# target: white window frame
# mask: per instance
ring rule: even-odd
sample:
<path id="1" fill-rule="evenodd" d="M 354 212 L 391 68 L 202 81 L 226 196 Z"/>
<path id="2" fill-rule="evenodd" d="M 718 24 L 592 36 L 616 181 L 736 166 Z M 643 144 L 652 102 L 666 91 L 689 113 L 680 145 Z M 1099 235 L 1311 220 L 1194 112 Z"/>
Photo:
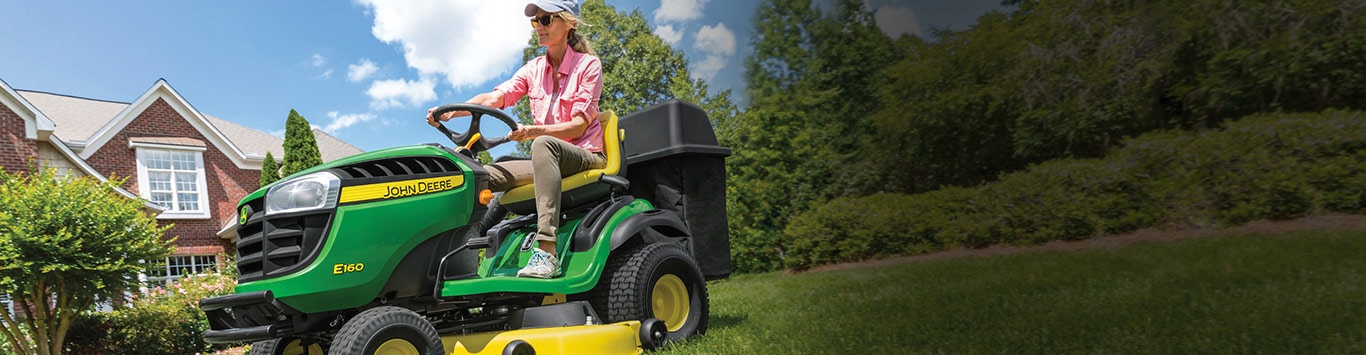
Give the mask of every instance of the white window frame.
<path id="1" fill-rule="evenodd" d="M 195 159 L 196 167 L 195 173 L 198 198 L 197 205 L 200 210 L 179 210 L 178 194 L 172 193 L 172 203 L 161 213 L 155 218 L 160 219 L 211 219 L 208 197 L 208 191 L 206 181 L 206 172 L 204 164 L 203 153 L 207 149 L 203 147 L 180 146 L 159 144 L 139 143 L 132 143 L 132 147 L 136 149 L 137 172 L 139 196 L 151 202 L 151 188 L 148 176 L 148 169 L 144 156 L 149 152 L 154 151 L 172 153 L 178 153 L 192 152 Z M 171 184 L 175 184 L 174 177 Z"/>
<path id="2" fill-rule="evenodd" d="M 164 276 L 155 276 L 147 274 L 145 280 L 148 284 L 157 285 L 164 285 L 168 282 L 182 278 L 207 272 L 217 272 L 218 262 L 218 256 L 213 254 L 186 254 L 182 255 L 172 255 L 165 258 L 161 270 Z M 189 260 L 189 264 L 172 265 L 172 260 L 177 258 L 185 258 Z M 178 275 L 174 275 L 173 270 L 181 268 L 190 268 L 190 272 Z M 197 258 L 209 258 L 207 263 L 199 263 Z M 199 271 L 194 269 L 199 267 Z"/>

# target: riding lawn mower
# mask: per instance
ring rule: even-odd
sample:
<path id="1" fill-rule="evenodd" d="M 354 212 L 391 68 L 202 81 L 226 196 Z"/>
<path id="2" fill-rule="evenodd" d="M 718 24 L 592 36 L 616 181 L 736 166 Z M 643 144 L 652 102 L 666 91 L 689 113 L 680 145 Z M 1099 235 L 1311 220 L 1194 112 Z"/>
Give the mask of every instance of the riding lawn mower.
<path id="1" fill-rule="evenodd" d="M 212 343 L 251 343 L 251 354 L 635 354 L 705 333 L 710 315 L 706 281 L 725 278 L 730 274 L 729 244 L 726 226 L 724 160 L 730 149 L 718 145 L 706 113 L 693 104 L 672 100 L 620 118 L 610 111 L 598 115 L 604 134 L 606 167 L 568 175 L 562 181 L 562 215 L 557 244 L 561 276 L 545 279 L 515 277 L 531 256 L 537 219 L 532 184 L 495 194 L 488 191 L 487 168 L 476 158 L 479 153 L 508 142 L 507 137 L 487 138 L 479 130 L 484 115 L 515 129 L 517 122 L 500 110 L 468 103 L 440 106 L 433 115 L 456 110 L 472 111 L 469 128 L 459 133 L 439 124 L 438 128 L 455 146 L 428 144 L 378 150 L 343 158 L 302 171 L 251 193 L 239 203 L 237 250 L 238 283 L 234 294 L 203 299 L 200 304 L 212 327 L 202 337 Z"/>

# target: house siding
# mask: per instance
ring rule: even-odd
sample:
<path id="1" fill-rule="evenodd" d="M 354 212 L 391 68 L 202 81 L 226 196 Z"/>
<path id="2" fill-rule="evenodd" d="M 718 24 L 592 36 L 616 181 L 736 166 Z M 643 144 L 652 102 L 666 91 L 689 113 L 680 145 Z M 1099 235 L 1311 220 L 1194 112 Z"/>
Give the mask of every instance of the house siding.
<path id="1" fill-rule="evenodd" d="M 0 169 L 15 173 L 23 173 L 28 171 L 30 159 L 36 156 L 37 144 L 35 140 L 27 139 L 25 132 L 26 123 L 24 119 L 8 107 L 0 104 Z"/>
<path id="2" fill-rule="evenodd" d="M 82 177 L 87 175 L 81 171 L 77 164 L 67 159 L 57 148 L 48 142 L 42 142 L 38 144 L 36 164 L 45 169 L 51 169 L 55 170 L 55 175 L 60 176 Z"/>
<path id="3" fill-rule="evenodd" d="M 167 232 L 167 236 L 176 238 L 177 254 L 205 254 L 230 253 L 234 251 L 231 241 L 220 238 L 215 234 L 229 221 L 235 219 L 236 202 L 258 187 L 259 171 L 238 168 L 229 157 L 216 146 L 209 144 L 206 151 L 202 152 L 210 218 L 161 220 L 161 224 L 174 224 Z M 136 151 L 128 146 L 129 137 L 184 137 L 210 142 L 199 131 L 162 99 L 158 99 L 146 109 L 140 113 L 86 160 L 95 170 L 109 177 L 128 178 L 122 187 L 138 194 Z"/>

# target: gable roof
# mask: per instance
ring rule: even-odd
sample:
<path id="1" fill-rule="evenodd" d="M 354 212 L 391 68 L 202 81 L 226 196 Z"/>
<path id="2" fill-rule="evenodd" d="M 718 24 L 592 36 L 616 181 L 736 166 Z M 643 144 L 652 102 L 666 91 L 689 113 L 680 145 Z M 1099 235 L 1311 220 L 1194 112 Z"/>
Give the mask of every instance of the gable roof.
<path id="1" fill-rule="evenodd" d="M 200 113 L 191 106 L 162 79 L 131 104 L 41 92 L 18 90 L 18 94 L 33 104 L 37 111 L 47 114 L 55 124 L 55 134 L 61 138 L 84 159 L 89 157 L 140 113 L 158 99 L 163 99 L 192 124 L 204 136 L 226 153 L 240 168 L 259 169 L 268 151 L 278 159 L 283 157 L 283 139 L 224 119 Z M 360 153 L 363 151 L 315 128 L 314 133 L 324 162 Z"/>
<path id="2" fill-rule="evenodd" d="M 41 111 L 36 108 L 31 102 L 27 100 L 0 78 L 0 105 L 9 107 L 25 121 L 25 138 L 38 140 L 43 133 L 42 138 L 46 138 L 46 134 L 50 134 L 55 127 L 55 123 Z"/>
<path id="3" fill-rule="evenodd" d="M 86 175 L 91 176 L 102 182 L 107 182 L 108 178 L 97 171 L 70 149 L 66 143 L 53 136 L 56 124 L 30 101 L 0 79 L 0 104 L 10 108 L 25 120 L 25 138 L 48 142 L 67 160 L 71 162 Z M 165 210 L 158 205 L 146 200 L 121 187 L 113 187 L 115 192 L 125 197 L 142 200 L 144 210 L 153 216 Z"/>

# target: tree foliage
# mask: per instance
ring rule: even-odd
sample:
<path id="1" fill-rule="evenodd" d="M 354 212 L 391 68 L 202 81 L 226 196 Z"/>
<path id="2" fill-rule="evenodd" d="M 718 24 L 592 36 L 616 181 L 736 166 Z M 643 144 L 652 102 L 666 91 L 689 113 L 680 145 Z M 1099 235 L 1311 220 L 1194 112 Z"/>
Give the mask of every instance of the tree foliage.
<path id="1" fill-rule="evenodd" d="M 286 131 L 285 135 L 283 164 L 281 176 L 286 177 L 303 170 L 313 167 L 322 163 L 321 154 L 317 145 L 316 138 L 308 121 L 294 110 L 291 110 L 286 122 Z"/>
<path id="2" fill-rule="evenodd" d="M 733 261 L 740 271 L 772 270 L 780 265 L 784 247 L 779 235 L 791 216 L 812 204 L 845 193 L 839 181 L 851 178 L 845 164 L 859 154 L 860 140 L 871 134 L 872 124 L 868 116 L 883 104 L 871 99 L 887 82 L 880 72 L 896 55 L 892 40 L 880 32 L 871 14 L 861 1 L 839 1 L 831 14 L 822 14 L 809 0 L 777 0 L 761 3 L 752 22 L 756 27 L 753 54 L 746 59 L 747 93 L 751 100 L 748 109 L 733 122 L 718 126 L 721 143 L 733 148 L 734 154 L 728 161 L 728 185 L 727 192 Z"/>
<path id="3" fill-rule="evenodd" d="M 746 60 L 749 106 L 731 122 L 718 126 L 720 139 L 737 152 L 728 161 L 728 203 L 734 260 L 740 272 L 776 269 L 788 248 L 779 236 L 795 214 L 836 197 L 891 193 L 919 193 L 948 187 L 980 185 L 1027 166 L 1055 159 L 1102 157 L 1124 139 L 1155 130 L 1216 128 L 1241 117 L 1266 112 L 1316 112 L 1328 109 L 1361 109 L 1366 103 L 1366 7 L 1355 2 L 1327 0 L 1279 0 L 1252 2 L 1221 0 L 1120 2 L 1100 0 L 1006 0 L 1009 13 L 989 12 L 964 31 L 936 30 L 930 38 L 902 37 L 894 41 L 879 32 L 861 1 L 840 1 L 822 11 L 808 0 L 769 0 L 761 3 L 754 16 L 753 54 Z"/>
<path id="4" fill-rule="evenodd" d="M 7 309 L 0 310 L 0 331 L 12 350 L 24 354 L 61 354 L 67 332 L 78 313 L 90 309 L 96 301 L 120 299 L 123 291 L 137 288 L 139 273 L 149 269 L 149 262 L 163 260 L 172 250 L 170 241 L 161 239 L 168 226 L 158 227 L 155 219 L 142 211 L 143 201 L 122 196 L 113 191 L 124 183 L 120 179 L 101 182 L 88 177 L 78 178 L 55 176 L 52 168 L 27 174 L 14 174 L 0 170 L 0 294 L 12 295 L 14 306 L 27 314 L 21 319 Z"/>
<path id="5" fill-rule="evenodd" d="M 1360 109 L 1366 100 L 1366 61 L 1359 60 L 1366 51 L 1366 6 L 1332 0 L 1284 0 L 1257 2 L 1218 0 L 1136 2 L 1084 1 L 1013 1 L 1021 7 L 1011 14 L 991 13 L 979 18 L 977 26 L 963 32 L 941 33 L 937 41 L 914 45 L 909 56 L 886 69 L 893 82 L 879 99 L 888 105 L 876 115 L 876 135 L 866 151 L 866 181 L 888 181 L 882 188 L 866 182 L 859 193 L 928 191 L 943 186 L 970 186 L 995 179 L 999 174 L 1051 159 L 1071 157 L 1099 157 L 1125 137 L 1160 129 L 1216 127 L 1225 121 L 1260 112 L 1320 111 L 1329 108 Z"/>
<path id="6" fill-rule="evenodd" d="M 261 168 L 259 182 L 259 187 L 264 187 L 280 179 L 280 169 L 271 152 L 267 152 Z"/>

